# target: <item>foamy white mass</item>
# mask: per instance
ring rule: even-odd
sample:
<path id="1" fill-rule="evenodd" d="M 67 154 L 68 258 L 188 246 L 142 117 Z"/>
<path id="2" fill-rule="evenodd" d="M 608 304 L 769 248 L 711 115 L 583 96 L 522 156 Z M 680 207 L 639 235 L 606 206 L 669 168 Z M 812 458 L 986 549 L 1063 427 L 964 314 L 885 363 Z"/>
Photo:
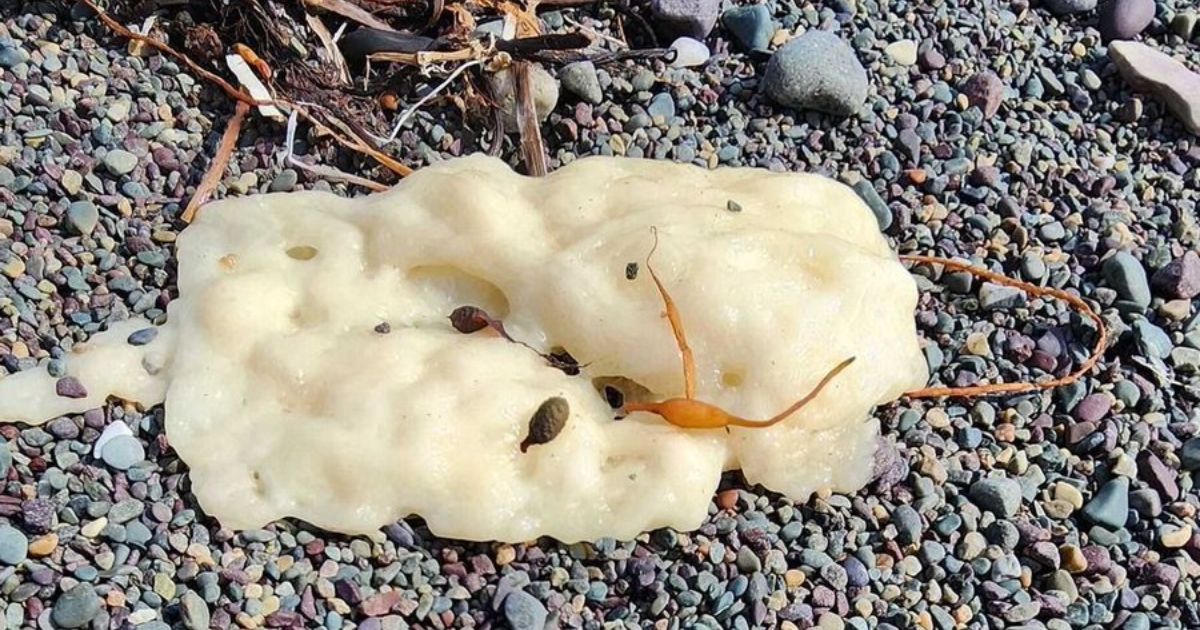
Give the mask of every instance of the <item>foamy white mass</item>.
<path id="1" fill-rule="evenodd" d="M 110 396 L 165 407 L 167 438 L 188 465 L 200 506 L 230 528 L 250 528 L 294 516 L 335 532 L 364 533 L 417 513 L 436 534 L 463 539 L 521 541 L 545 535 L 568 541 L 608 536 L 626 539 L 656 527 L 693 529 L 701 523 L 722 470 L 741 467 L 747 479 L 801 501 L 819 489 L 855 491 L 868 481 L 878 431 L 871 409 L 925 383 L 927 375 L 913 324 L 916 286 L 880 234 L 873 215 L 849 188 L 823 177 L 745 169 L 708 170 L 661 162 L 604 158 L 585 158 L 539 180 L 516 175 L 500 161 L 476 155 L 427 167 L 386 193 L 351 200 L 314 192 L 262 195 L 210 204 L 178 238 L 179 296 L 169 307 L 169 323 L 149 345 L 132 346 L 125 339 L 145 322 L 124 322 L 95 337 L 66 364 L 89 394 L 76 400 L 55 395 L 55 381 L 41 368 L 0 379 L 0 419 L 33 423 L 99 406 Z M 591 378 L 627 376 L 664 398 L 683 395 L 679 354 L 648 273 L 627 280 L 626 263 L 645 261 L 653 225 L 662 239 L 654 263 L 681 313 L 698 365 L 698 397 L 746 418 L 769 417 L 809 390 L 830 368 L 851 355 L 858 359 L 806 408 L 771 429 L 684 430 L 643 412 L 618 421 Z M 560 345 L 587 367 L 570 377 L 527 349 L 485 330 L 467 336 L 452 329 L 447 314 L 468 303 L 503 319 L 511 335 L 543 350 Z M 532 413 L 552 395 L 567 399 L 571 417 L 556 440 L 519 452 Z"/>

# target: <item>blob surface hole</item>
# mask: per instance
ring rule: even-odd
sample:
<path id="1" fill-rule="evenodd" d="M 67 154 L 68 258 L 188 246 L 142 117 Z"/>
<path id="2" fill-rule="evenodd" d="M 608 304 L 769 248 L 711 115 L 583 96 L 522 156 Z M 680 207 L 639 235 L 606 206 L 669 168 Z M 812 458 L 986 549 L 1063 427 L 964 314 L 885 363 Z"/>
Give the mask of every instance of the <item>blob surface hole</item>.
<path id="1" fill-rule="evenodd" d="M 295 260 L 305 261 L 313 259 L 318 253 L 317 248 L 307 245 L 299 245 L 288 248 L 286 252 L 289 257 Z"/>
<path id="2" fill-rule="evenodd" d="M 474 275 L 457 267 L 448 265 L 415 266 L 407 271 L 407 279 L 426 297 L 442 301 L 444 313 L 448 314 L 454 309 L 460 306 L 475 306 L 483 309 L 492 317 L 502 319 L 510 313 L 510 307 L 507 297 L 499 287 L 485 279 Z"/>
<path id="3" fill-rule="evenodd" d="M 730 388 L 736 388 L 742 386 L 745 381 L 745 376 L 744 372 L 738 369 L 727 369 L 722 371 L 721 376 L 721 382 L 723 386 Z"/>

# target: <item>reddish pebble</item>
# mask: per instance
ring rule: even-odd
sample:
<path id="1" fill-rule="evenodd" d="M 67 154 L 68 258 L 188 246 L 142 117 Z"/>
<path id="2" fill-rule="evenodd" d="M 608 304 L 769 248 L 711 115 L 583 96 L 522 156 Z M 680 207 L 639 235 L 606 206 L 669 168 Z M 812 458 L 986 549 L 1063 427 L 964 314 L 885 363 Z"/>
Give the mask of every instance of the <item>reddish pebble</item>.
<path id="1" fill-rule="evenodd" d="M 86 398 L 88 394 L 84 386 L 74 377 L 68 376 L 59 379 L 56 383 L 56 394 L 61 397 L 76 399 Z"/>
<path id="2" fill-rule="evenodd" d="M 735 490 L 729 490 L 718 493 L 716 501 L 719 508 L 725 510 L 731 510 L 736 507 L 738 499 L 738 492 Z"/>

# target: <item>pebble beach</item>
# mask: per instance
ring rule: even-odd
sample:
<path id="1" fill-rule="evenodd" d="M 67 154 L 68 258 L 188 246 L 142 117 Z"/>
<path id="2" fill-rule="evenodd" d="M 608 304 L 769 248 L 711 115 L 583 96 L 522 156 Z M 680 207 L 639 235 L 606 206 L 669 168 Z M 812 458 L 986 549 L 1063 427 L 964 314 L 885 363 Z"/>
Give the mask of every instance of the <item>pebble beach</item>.
<path id="1" fill-rule="evenodd" d="M 438 539 L 416 518 L 397 522 L 371 537 L 343 537 L 289 520 L 235 533 L 205 514 L 189 491 L 188 472 L 163 430 L 163 410 L 115 403 L 35 427 L 0 423 L 0 628 L 313 628 L 374 630 L 412 628 L 542 628 L 1103 629 L 1200 628 L 1200 492 L 1195 485 L 1200 464 L 1200 218 L 1200 9 L 1185 0 L 863 0 L 776 0 L 740 5 L 702 0 L 652 0 L 641 11 L 665 43 L 686 36 L 679 59 L 553 67 L 536 90 L 551 169 L 592 154 L 822 174 L 850 185 L 870 208 L 896 252 L 958 257 L 1011 277 L 1079 294 L 1100 312 L 1112 337 L 1101 364 L 1082 381 L 1049 392 L 964 400 L 898 402 L 875 410 L 883 426 L 874 482 L 853 495 L 825 493 L 799 504 L 727 474 L 698 531 L 655 530 L 632 540 L 487 544 Z M 177 295 L 174 242 L 185 225 L 180 217 L 215 151 L 234 104 L 172 59 L 132 47 L 74 2 L 0 1 L 0 376 L 30 369 L 64 375 L 70 349 L 110 324 L 136 315 L 160 323 Z M 915 317 L 934 382 L 953 387 L 1065 374 L 1089 354 L 1089 327 L 1062 304 L 956 273 L 914 268 L 922 296 Z M 215 198 L 307 189 L 362 196 L 367 190 L 295 169 L 284 162 L 285 125 L 253 115 L 247 121 Z M 398 154 L 412 168 L 491 148 L 491 117 L 467 117 L 451 103 L 438 101 L 417 111 L 398 134 Z M 610 46 L 634 25 L 603 3 L 539 13 L 548 32 L 585 28 Z M 293 151 L 304 158 L 369 178 L 380 171 L 302 128 Z M 513 137 L 501 155 L 519 164 Z"/>

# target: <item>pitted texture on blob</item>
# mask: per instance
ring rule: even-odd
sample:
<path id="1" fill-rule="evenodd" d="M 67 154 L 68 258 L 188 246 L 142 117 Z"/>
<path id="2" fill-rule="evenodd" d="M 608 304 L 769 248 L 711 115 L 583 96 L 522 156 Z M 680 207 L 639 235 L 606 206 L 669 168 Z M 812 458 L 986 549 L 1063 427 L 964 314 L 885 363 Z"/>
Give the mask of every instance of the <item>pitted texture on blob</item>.
<path id="1" fill-rule="evenodd" d="M 878 232 L 874 217 L 850 189 L 824 178 L 746 169 L 707 170 L 659 162 L 589 157 L 540 180 L 517 176 L 498 160 L 474 156 L 426 168 L 387 193 L 353 201 L 319 193 L 266 195 L 211 204 L 178 240 L 180 297 L 169 309 L 175 344 L 166 397 L 167 436 L 191 469 L 194 490 L 204 509 L 232 528 L 249 528 L 289 515 L 338 532 L 366 532 L 410 514 L 420 514 L 440 536 L 523 541 L 547 534 L 566 541 L 610 536 L 624 539 L 660 526 L 693 529 L 701 523 L 723 467 L 744 468 L 748 480 L 801 500 L 817 489 L 855 490 L 867 481 L 877 430 L 870 408 L 924 384 L 926 373 L 912 321 L 916 287 Z M 677 304 L 697 359 L 698 397 L 749 419 L 771 416 L 801 396 L 837 363 L 851 355 L 859 359 L 807 408 L 769 430 L 688 431 L 641 413 L 619 422 L 589 379 L 624 375 L 664 398 L 683 394 L 679 355 L 648 272 L 626 280 L 627 262 L 643 262 L 651 243 L 650 226 L 659 227 L 661 242 L 654 264 Z M 544 350 L 560 345 L 587 366 L 581 376 L 566 376 L 527 349 L 483 331 L 467 336 L 454 331 L 446 316 L 463 303 L 481 306 L 502 319 L 511 335 Z M 518 450 L 535 409 L 553 395 L 567 399 L 571 414 L 562 433 L 549 443 Z"/>

